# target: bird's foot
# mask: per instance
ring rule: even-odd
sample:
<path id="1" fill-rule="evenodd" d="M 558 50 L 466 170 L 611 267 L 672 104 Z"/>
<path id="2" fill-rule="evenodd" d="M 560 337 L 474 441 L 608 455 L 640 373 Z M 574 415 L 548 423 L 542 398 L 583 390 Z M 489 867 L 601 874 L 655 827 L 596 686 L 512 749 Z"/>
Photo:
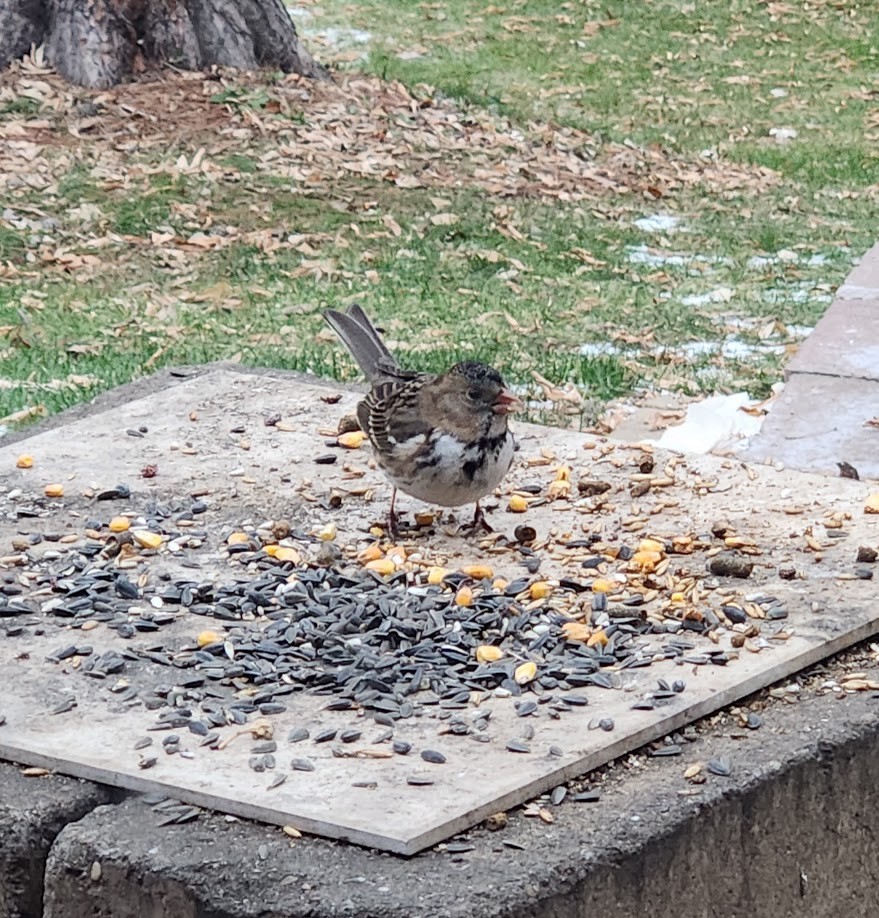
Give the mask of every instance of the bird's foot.
<path id="1" fill-rule="evenodd" d="M 489 524 L 479 503 L 477 501 L 475 509 L 473 520 L 469 523 L 462 526 L 461 531 L 470 535 L 474 535 L 480 532 L 490 533 L 494 532 L 493 527 Z"/>
<path id="2" fill-rule="evenodd" d="M 387 532 L 391 539 L 396 540 L 400 534 L 400 518 L 392 508 L 387 515 Z"/>

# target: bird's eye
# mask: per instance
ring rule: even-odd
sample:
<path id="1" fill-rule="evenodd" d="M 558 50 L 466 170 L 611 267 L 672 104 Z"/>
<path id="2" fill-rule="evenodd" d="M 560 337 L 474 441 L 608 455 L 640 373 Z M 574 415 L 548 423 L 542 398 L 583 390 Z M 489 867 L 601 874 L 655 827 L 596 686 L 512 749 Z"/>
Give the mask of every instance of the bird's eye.
<path id="1" fill-rule="evenodd" d="M 467 396 L 469 400 L 474 401 L 478 401 L 480 397 L 481 393 L 479 389 L 475 387 L 468 388 Z"/>

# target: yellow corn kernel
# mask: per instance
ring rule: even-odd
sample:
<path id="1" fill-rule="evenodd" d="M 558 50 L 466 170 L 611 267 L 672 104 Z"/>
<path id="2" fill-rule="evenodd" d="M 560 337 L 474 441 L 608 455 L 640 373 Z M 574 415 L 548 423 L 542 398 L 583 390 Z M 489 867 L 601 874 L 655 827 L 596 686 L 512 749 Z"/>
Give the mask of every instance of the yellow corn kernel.
<path id="1" fill-rule="evenodd" d="M 377 543 L 372 543 L 360 552 L 358 554 L 357 559 L 363 564 L 381 558 L 383 555 L 382 551 Z"/>
<path id="2" fill-rule="evenodd" d="M 566 640 L 571 641 L 575 641 L 586 642 L 590 636 L 590 629 L 588 625 L 580 622 L 566 622 L 561 629 Z"/>
<path id="3" fill-rule="evenodd" d="M 460 587 L 455 596 L 455 602 L 458 606 L 465 607 L 470 607 L 473 603 L 474 597 L 472 589 L 466 585 L 461 587 Z"/>
<path id="4" fill-rule="evenodd" d="M 662 559 L 662 555 L 659 551 L 643 550 L 634 553 L 631 560 L 633 564 L 639 567 L 646 572 L 653 571 Z"/>
<path id="5" fill-rule="evenodd" d="M 61 498 L 64 494 L 64 488 L 62 484 L 54 483 L 45 485 L 44 493 L 47 497 L 54 498 Z"/>
<path id="6" fill-rule="evenodd" d="M 492 588 L 494 591 L 499 593 L 505 591 L 507 587 L 509 582 L 502 578 L 495 578 L 492 583 Z"/>
<path id="7" fill-rule="evenodd" d="M 489 565 L 466 565 L 461 568 L 461 572 L 467 576 L 477 580 L 488 579 L 492 579 L 493 575 L 493 570 Z"/>
<path id="8" fill-rule="evenodd" d="M 130 527 L 130 520 L 126 517 L 118 516 L 111 519 L 108 525 L 109 530 L 115 533 L 127 531 Z"/>
<path id="9" fill-rule="evenodd" d="M 148 530 L 132 530 L 132 537 L 137 544 L 144 548 L 151 549 L 155 549 L 159 548 L 164 540 L 163 536 L 157 533 L 152 532 Z"/>
<path id="10" fill-rule="evenodd" d="M 685 594 L 682 592 L 675 592 L 671 594 L 671 601 L 678 603 L 685 601 Z"/>
<path id="11" fill-rule="evenodd" d="M 586 642 L 588 647 L 605 646 L 609 640 L 604 629 L 599 629 L 590 635 Z"/>
<path id="12" fill-rule="evenodd" d="M 381 558 L 367 562 L 364 566 L 366 569 L 377 573 L 386 576 L 395 572 L 396 566 L 393 561 L 387 558 Z"/>
<path id="13" fill-rule="evenodd" d="M 290 562 L 298 565 L 301 561 L 301 555 L 299 551 L 294 548 L 278 546 L 272 556 L 281 563 Z"/>
<path id="14" fill-rule="evenodd" d="M 614 583 L 604 578 L 596 578 L 591 585 L 593 592 L 600 593 L 609 593 L 613 591 L 615 587 Z"/>
<path id="15" fill-rule="evenodd" d="M 531 599 L 534 600 L 546 598 L 552 593 L 553 587 L 546 581 L 538 581 L 530 585 L 529 594 Z"/>
<path id="16" fill-rule="evenodd" d="M 429 569 L 427 575 L 427 582 L 431 585 L 440 585 L 449 572 L 447 569 L 439 566 L 434 566 Z"/>
<path id="17" fill-rule="evenodd" d="M 476 648 L 475 654 L 477 661 L 481 663 L 488 663 L 495 662 L 503 657 L 503 651 L 499 648 L 493 645 L 481 645 Z"/>
<path id="18" fill-rule="evenodd" d="M 23 454 L 18 457 L 16 464 L 17 467 L 21 469 L 28 469 L 32 467 L 34 462 L 33 457 L 27 454 Z"/>
<path id="19" fill-rule="evenodd" d="M 338 438 L 338 442 L 340 446 L 349 449 L 358 449 L 364 441 L 366 436 L 362 431 L 351 431 L 341 434 Z"/>
<path id="20" fill-rule="evenodd" d="M 665 547 L 663 543 L 655 539 L 645 538 L 640 541 L 639 546 L 639 551 L 658 552 L 663 552 Z"/>
<path id="21" fill-rule="evenodd" d="M 514 679 L 518 685 L 524 685 L 533 681 L 537 673 L 537 667 L 534 662 L 528 661 L 518 666 L 514 672 Z"/>
<path id="22" fill-rule="evenodd" d="M 227 544 L 231 545 L 240 544 L 244 544 L 248 542 L 249 538 L 247 534 L 241 531 L 237 531 L 230 534 L 227 538 Z"/>
<path id="23" fill-rule="evenodd" d="M 549 484 L 548 489 L 548 495 L 551 499 L 555 499 L 569 496 L 571 488 L 571 482 L 566 479 L 556 479 Z"/>
<path id="24" fill-rule="evenodd" d="M 528 500 L 522 495 L 515 494 L 511 496 L 508 507 L 510 512 L 519 513 L 525 512 L 528 508 Z"/>
<path id="25" fill-rule="evenodd" d="M 318 538 L 322 541 L 331 541 L 336 538 L 337 530 L 336 524 L 334 522 L 330 522 L 320 529 L 317 534 Z"/>
<path id="26" fill-rule="evenodd" d="M 197 637 L 197 644 L 200 649 L 210 644 L 220 641 L 220 636 L 217 632 L 210 630 L 202 630 Z"/>

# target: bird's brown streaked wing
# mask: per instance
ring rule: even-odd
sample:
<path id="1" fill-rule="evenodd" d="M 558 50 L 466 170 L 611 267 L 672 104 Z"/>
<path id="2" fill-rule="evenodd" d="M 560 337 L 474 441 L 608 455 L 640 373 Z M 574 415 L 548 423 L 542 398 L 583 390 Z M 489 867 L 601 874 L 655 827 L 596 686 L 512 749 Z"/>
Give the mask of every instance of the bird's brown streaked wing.
<path id="1" fill-rule="evenodd" d="M 410 379 L 400 380 L 392 379 L 377 384 L 358 407 L 358 419 L 376 449 L 385 452 L 391 452 L 400 444 L 422 435 L 428 435 L 433 428 L 421 418 L 418 409 L 418 392 L 428 374 L 417 374 Z"/>

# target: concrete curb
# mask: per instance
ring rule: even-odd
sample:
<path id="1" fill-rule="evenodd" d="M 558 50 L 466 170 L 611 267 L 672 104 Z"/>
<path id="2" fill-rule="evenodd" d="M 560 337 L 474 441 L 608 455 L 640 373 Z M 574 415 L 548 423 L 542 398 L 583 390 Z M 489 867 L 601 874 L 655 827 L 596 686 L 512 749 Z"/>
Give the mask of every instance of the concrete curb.
<path id="1" fill-rule="evenodd" d="M 187 826 L 157 827 L 157 818 L 140 799 L 98 808 L 60 832 L 47 863 L 45 918 L 196 918 L 323 918 L 347 914 L 375 918 L 487 918 L 612 915 L 616 918 L 811 918 L 879 914 L 879 853 L 872 842 L 879 827 L 879 701 L 863 695 L 840 701 L 829 695 L 773 708 L 761 730 L 743 737 L 734 727 L 685 745 L 681 758 L 639 760 L 638 767 L 618 765 L 609 775 L 599 804 L 564 803 L 554 809 L 553 826 L 514 813 L 502 833 L 479 828 L 467 835 L 473 849 L 459 854 L 433 850 L 409 860 L 320 839 L 289 840 L 276 829 L 208 814 Z M 732 766 L 732 777 L 711 776 L 695 796 L 681 796 L 694 790 L 682 776 L 686 764 L 722 757 Z"/>
<path id="2" fill-rule="evenodd" d="M 38 918 L 42 913 L 44 867 L 50 849 L 62 828 L 76 821 L 96 807 L 114 798 L 109 789 L 90 783 L 54 775 L 46 778 L 28 778 L 21 775 L 21 768 L 0 763 L 0 918 Z"/>

